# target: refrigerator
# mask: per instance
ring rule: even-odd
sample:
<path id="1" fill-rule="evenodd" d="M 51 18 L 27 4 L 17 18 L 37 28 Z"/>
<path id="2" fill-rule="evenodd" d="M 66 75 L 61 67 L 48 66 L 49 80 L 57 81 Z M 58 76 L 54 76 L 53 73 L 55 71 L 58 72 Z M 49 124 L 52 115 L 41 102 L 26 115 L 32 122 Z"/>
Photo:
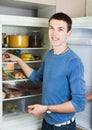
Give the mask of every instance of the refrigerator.
<path id="1" fill-rule="evenodd" d="M 16 126 L 18 130 L 26 130 L 24 129 L 31 130 L 29 129 L 36 130 L 40 130 L 42 121 L 42 116 L 38 117 L 33 116 L 28 114 L 27 111 L 27 106 L 31 104 L 40 103 L 41 103 L 41 98 L 42 94 L 41 93 L 41 89 L 37 90 L 38 91 L 33 91 L 29 88 L 29 84 L 31 84 L 31 87 L 37 87 L 31 82 L 27 79 L 14 79 L 14 78 L 10 73 L 9 76 L 4 79 L 3 70 L 5 73 L 5 71 L 9 73 L 6 69 L 9 68 L 9 64 L 11 66 L 10 62 L 2 62 L 2 53 L 6 51 L 10 51 L 17 50 L 18 54 L 21 50 L 21 53 L 30 53 L 38 59 L 31 61 L 26 61 L 26 63 L 30 65 L 35 69 L 39 68 L 40 65 L 43 59 L 45 54 L 48 50 L 52 48 L 49 41 L 48 34 L 48 19 L 42 18 L 38 18 L 28 17 L 18 16 L 0 15 L 0 62 L 2 63 L 0 66 L 0 74 L 1 72 L 0 79 L 1 86 L 0 89 L 0 130 L 12 130 L 10 129 L 16 130 Z M 82 60 L 84 65 L 85 75 L 84 75 L 86 83 L 86 89 L 88 93 L 92 91 L 92 72 L 91 74 L 92 68 L 91 54 L 92 48 L 92 17 L 83 17 L 79 18 L 75 18 L 71 19 L 73 20 L 72 34 L 68 40 L 67 41 L 68 46 L 73 50 L 80 56 Z M 25 35 L 29 35 L 34 31 L 39 31 L 42 39 L 42 43 L 40 47 L 17 48 L 7 46 L 6 41 L 7 36 L 12 35 L 16 35 L 20 34 Z M 77 126 L 78 127 L 84 130 L 92 130 L 92 116 L 91 118 L 92 112 L 92 102 L 87 102 L 86 108 L 85 111 L 76 114 L 76 118 Z M 16 87 L 21 88 L 22 86 L 22 95 L 14 97 L 7 97 L 7 95 L 4 99 L 2 92 L 5 91 L 8 93 L 10 88 L 13 89 L 18 88 Z M 15 67 L 18 71 L 20 68 L 16 62 L 12 63 L 15 71 Z M 41 84 L 39 84 L 38 87 L 41 88 Z M 25 87 L 23 85 L 27 86 L 27 88 L 25 91 Z M 4 48 L 2 44 L 2 43 L 4 42 Z M 12 78 L 10 79 L 8 78 L 10 77 Z M 30 92 L 27 91 L 29 90 Z"/>
<path id="2" fill-rule="evenodd" d="M 26 130 L 24 129 L 30 130 L 30 129 L 34 130 L 38 130 L 41 128 L 42 116 L 38 117 L 33 116 L 30 114 L 28 114 L 28 105 L 37 104 L 41 104 L 42 90 L 42 85 L 40 84 L 35 84 L 26 77 L 20 67 L 17 63 L 18 62 L 13 62 L 7 61 L 9 62 L 3 62 L 2 59 L 2 53 L 7 52 L 9 52 L 14 54 L 20 57 L 25 59 L 25 56 L 27 56 L 26 60 L 23 61 L 27 63 L 27 64 L 35 69 L 38 69 L 41 63 L 46 52 L 50 47 L 49 48 L 48 31 L 48 19 L 42 18 L 31 17 L 21 16 L 3 15 L 0 15 L 0 64 L 0 92 L 0 130 Z M 10 39 L 11 35 L 14 39 L 17 35 L 17 39 L 20 36 L 28 36 L 29 40 L 28 41 L 30 45 L 25 47 L 23 46 L 15 46 L 15 42 L 17 40 L 12 39 L 11 41 L 14 41 L 10 46 Z M 17 77 L 15 76 L 16 74 L 21 75 L 17 73 L 21 73 L 24 77 L 19 76 Z M 33 44 L 33 39 L 34 41 L 35 44 Z M 20 41 L 22 41 L 21 38 Z M 17 43 L 19 42 L 18 40 Z M 41 41 L 40 43 L 38 42 Z"/>

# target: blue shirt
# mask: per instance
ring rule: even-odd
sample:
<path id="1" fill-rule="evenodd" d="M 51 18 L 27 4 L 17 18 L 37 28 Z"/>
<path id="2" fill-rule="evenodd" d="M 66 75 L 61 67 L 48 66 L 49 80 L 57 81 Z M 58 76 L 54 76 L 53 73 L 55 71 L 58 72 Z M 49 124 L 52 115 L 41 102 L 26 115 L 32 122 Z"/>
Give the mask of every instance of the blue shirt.
<path id="1" fill-rule="evenodd" d="M 49 51 L 48 51 L 41 66 L 37 71 L 35 69 L 32 73 L 29 78 L 35 82 L 37 83 L 41 81 L 43 82 L 42 91 L 42 102 L 44 105 L 48 105 L 61 104 L 68 101 L 71 101 L 72 105 L 73 105 L 77 112 L 83 111 L 85 107 L 86 103 L 86 90 L 84 78 L 84 68 L 81 60 L 77 54 L 76 54 L 70 49 L 66 52 L 62 54 L 56 55 L 53 53 L 53 49 Z M 64 122 L 72 118 L 75 114 L 76 113 L 56 113 L 52 112 L 51 114 L 44 114 L 44 117 L 49 124 L 56 124 Z"/>

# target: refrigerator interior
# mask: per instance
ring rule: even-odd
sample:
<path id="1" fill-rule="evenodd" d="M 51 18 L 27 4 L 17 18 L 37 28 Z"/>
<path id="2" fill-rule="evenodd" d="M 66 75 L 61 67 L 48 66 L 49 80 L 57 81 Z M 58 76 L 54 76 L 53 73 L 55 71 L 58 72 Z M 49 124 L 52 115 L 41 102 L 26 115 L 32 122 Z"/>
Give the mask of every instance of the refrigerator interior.
<path id="1" fill-rule="evenodd" d="M 1 61 L 0 68 L 1 66 L 0 73 L 1 71 L 0 80 L 1 84 L 0 91 L 0 130 L 9 130 L 11 129 L 16 130 L 16 126 L 17 126 L 17 130 L 23 130 L 27 129 L 28 130 L 32 129 L 33 130 L 37 130 L 41 128 L 42 116 L 38 117 L 30 115 L 27 110 L 28 105 L 39 103 L 41 103 L 41 91 L 37 90 L 37 88 L 34 92 L 31 85 L 28 85 L 27 90 L 25 89 L 23 85 L 21 85 L 21 90 L 19 90 L 17 88 L 17 92 L 20 91 L 22 92 L 22 95 L 18 96 L 15 96 L 17 94 L 19 94 L 14 92 L 17 87 L 16 85 L 19 83 L 30 81 L 24 76 L 23 80 L 22 78 L 15 79 L 17 78 L 13 76 L 15 75 L 8 74 L 4 75 L 6 73 L 2 73 L 9 70 L 7 67 L 13 65 L 14 70 L 12 71 L 16 72 L 15 71 L 20 69 L 19 65 L 15 62 L 2 62 L 2 53 L 4 52 L 11 51 L 15 50 L 22 53 L 29 53 L 33 55 L 35 60 L 31 61 L 33 60 L 24 61 L 30 66 L 31 66 L 36 69 L 39 68 L 40 64 L 41 64 L 43 59 L 46 52 L 50 47 L 49 45 L 48 32 L 48 24 L 47 19 L 39 18 L 28 17 L 16 16 L 0 15 L 1 19 L 0 20 L 0 50 L 1 48 L 0 55 L 0 63 Z M 35 47 L 19 48 L 21 47 L 16 48 L 8 46 L 8 44 L 5 44 L 10 42 L 6 42 L 6 36 L 15 35 L 26 35 L 30 37 L 31 36 L 33 31 L 38 31 L 40 35 L 41 39 L 41 46 L 39 47 Z M 7 97 L 9 96 L 8 93 L 11 88 L 12 89 L 13 89 L 14 94 L 15 97 Z M 6 90 L 7 92 L 4 92 L 5 96 L 3 96 L 3 91 L 5 87 L 4 84 L 7 84 Z M 30 88 L 30 92 L 28 92 L 29 90 Z"/>
<path id="2" fill-rule="evenodd" d="M 41 88 L 41 84 L 36 85 L 31 82 L 33 81 L 24 80 L 26 81 L 20 81 L 12 79 L 3 79 L 2 84 L 2 91 L 5 87 L 7 92 L 7 89 L 15 89 L 16 91 L 17 84 L 21 84 L 20 85 L 22 92 L 23 95 L 19 97 L 20 96 L 12 98 L 11 98 L 7 96 L 6 97 L 2 102 L 2 116 L 5 118 L 12 117 L 10 116 L 15 116 L 21 114 L 27 113 L 27 106 L 31 104 L 41 103 L 41 92 L 42 94 Z M 41 38 L 42 46 L 38 48 L 34 47 L 36 48 L 28 47 L 30 48 L 6 48 L 2 48 L 2 53 L 7 51 L 11 51 L 15 49 L 16 50 L 20 50 L 22 55 L 22 53 L 31 53 L 34 57 L 40 58 L 34 61 L 28 61 L 27 64 L 32 67 L 32 68 L 37 69 L 39 68 L 41 63 L 43 59 L 45 54 L 49 47 L 48 32 L 48 31 L 47 27 L 39 27 L 19 26 L 7 25 L 3 25 L 2 27 L 2 31 L 3 35 L 5 33 L 8 35 L 12 35 L 19 34 L 26 35 L 30 36 L 33 30 L 34 31 L 39 31 Z M 14 69 L 19 70 L 21 69 L 19 65 L 16 63 L 14 63 Z M 2 63 L 2 68 L 5 69 L 8 63 Z M 28 90 L 26 92 L 26 89 L 30 89 L 30 93 L 28 93 Z M 34 92 L 32 88 L 35 87 L 35 91 Z"/>
<path id="3" fill-rule="evenodd" d="M 90 29 L 86 28 L 75 28 L 74 30 L 73 28 L 73 32 L 69 40 L 68 41 L 69 47 L 77 53 L 81 58 L 84 65 L 84 77 L 86 84 L 86 89 L 88 93 L 92 93 L 92 62 L 91 58 L 92 48 L 91 43 L 92 45 L 92 29 L 88 28 Z M 91 117 L 92 113 L 92 102 L 87 102 L 87 104 L 85 110 L 85 111 L 77 113 L 76 115 L 77 119 L 77 124 L 80 128 L 84 128 L 86 130 L 92 130 L 92 115 Z"/>

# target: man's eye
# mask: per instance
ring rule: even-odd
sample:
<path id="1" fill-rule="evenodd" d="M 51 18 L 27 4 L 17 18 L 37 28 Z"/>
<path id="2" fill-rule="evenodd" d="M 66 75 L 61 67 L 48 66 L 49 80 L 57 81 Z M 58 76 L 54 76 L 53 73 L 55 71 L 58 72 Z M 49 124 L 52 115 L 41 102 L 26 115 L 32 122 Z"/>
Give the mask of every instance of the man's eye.
<path id="1" fill-rule="evenodd" d="M 63 29 L 61 28 L 59 28 L 58 31 L 63 31 Z"/>

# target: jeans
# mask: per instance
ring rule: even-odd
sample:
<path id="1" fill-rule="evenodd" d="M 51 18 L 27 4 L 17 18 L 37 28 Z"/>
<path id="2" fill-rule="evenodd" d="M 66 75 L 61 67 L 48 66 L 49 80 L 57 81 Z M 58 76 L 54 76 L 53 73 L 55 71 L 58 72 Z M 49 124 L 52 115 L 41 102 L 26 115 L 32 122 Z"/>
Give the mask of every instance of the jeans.
<path id="1" fill-rule="evenodd" d="M 45 120 L 46 119 L 43 119 L 42 128 L 41 130 L 76 130 L 76 124 L 74 120 L 72 123 L 60 126 L 60 127 L 48 124 Z"/>

